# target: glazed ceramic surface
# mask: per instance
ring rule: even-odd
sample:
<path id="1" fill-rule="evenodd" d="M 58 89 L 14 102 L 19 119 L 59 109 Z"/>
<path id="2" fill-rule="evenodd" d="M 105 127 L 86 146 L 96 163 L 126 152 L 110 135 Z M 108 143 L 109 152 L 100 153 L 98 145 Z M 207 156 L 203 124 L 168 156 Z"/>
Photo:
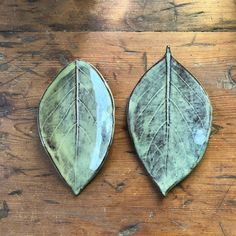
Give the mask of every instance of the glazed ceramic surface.
<path id="1" fill-rule="evenodd" d="M 212 108 L 208 96 L 198 81 L 181 65 L 173 58 L 168 47 L 166 54 L 161 60 L 145 73 L 133 91 L 129 101 L 127 118 L 129 130 L 131 136 L 136 150 L 139 157 L 148 172 L 163 194 L 166 195 L 168 191 L 189 174 L 192 170 L 200 161 L 206 149 L 211 129 L 212 117 Z"/>
<path id="2" fill-rule="evenodd" d="M 80 60 L 73 62 L 67 66 L 59 73 L 43 95 L 39 108 L 39 116 L 38 121 L 40 138 L 42 143 L 59 172 L 76 196 L 86 186 L 95 175 L 102 164 L 110 146 L 112 141 L 114 129 L 114 105 L 112 95 L 105 81 L 100 73 L 90 64 Z"/>

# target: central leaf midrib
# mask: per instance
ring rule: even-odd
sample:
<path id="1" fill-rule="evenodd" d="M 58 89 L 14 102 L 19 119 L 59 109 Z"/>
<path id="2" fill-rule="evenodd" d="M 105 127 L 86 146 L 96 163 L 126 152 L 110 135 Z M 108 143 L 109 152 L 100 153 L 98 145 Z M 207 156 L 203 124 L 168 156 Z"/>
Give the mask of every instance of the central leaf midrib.
<path id="1" fill-rule="evenodd" d="M 166 59 L 166 92 L 165 96 L 166 102 L 166 108 L 165 112 L 166 118 L 165 116 L 166 122 L 166 150 L 165 167 L 165 173 L 167 177 L 167 167 L 169 152 L 169 137 L 170 119 L 170 94 L 171 76 L 171 53 L 169 47 L 167 47 L 165 59 Z"/>
<path id="2" fill-rule="evenodd" d="M 77 168 L 78 160 L 78 155 L 79 137 L 79 72 L 78 74 L 79 67 L 77 59 L 75 62 L 75 79 L 76 87 L 75 100 L 76 100 L 75 104 L 76 120 L 76 124 L 75 147 L 75 157 L 74 174 L 74 179 L 75 187 L 77 187 L 76 169 Z"/>

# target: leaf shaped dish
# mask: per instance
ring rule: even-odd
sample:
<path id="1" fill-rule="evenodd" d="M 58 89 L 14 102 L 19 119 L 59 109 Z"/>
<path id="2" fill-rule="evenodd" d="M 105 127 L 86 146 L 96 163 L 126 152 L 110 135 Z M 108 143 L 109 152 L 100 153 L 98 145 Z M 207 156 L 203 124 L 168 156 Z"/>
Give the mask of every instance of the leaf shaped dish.
<path id="1" fill-rule="evenodd" d="M 207 147 L 208 141 L 210 135 L 212 119 L 212 108 L 208 96 L 198 81 L 181 65 L 173 58 L 168 46 L 165 56 L 145 73 L 133 91 L 129 100 L 127 120 L 130 134 L 132 138 L 137 154 L 144 165 L 147 171 L 158 186 L 165 197 L 168 191 L 188 175 L 201 159 Z"/>
<path id="2" fill-rule="evenodd" d="M 90 64 L 80 60 L 76 60 L 64 68 L 56 77 L 47 89 L 42 98 L 39 107 L 39 114 L 38 119 L 39 133 L 42 144 L 49 155 L 56 168 L 75 194 L 78 195 L 83 188 L 87 185 L 96 174 L 103 163 L 112 141 L 114 129 L 114 104 L 111 92 L 101 74 Z"/>

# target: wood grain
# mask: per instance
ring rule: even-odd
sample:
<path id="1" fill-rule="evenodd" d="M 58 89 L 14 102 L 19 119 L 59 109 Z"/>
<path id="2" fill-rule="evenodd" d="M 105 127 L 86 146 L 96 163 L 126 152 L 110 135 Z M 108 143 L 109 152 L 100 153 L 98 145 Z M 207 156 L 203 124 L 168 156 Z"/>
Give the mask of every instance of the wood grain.
<path id="1" fill-rule="evenodd" d="M 226 0 L 222 1 L 216 0 L 200 0 L 196 1 L 192 0 L 173 0 L 169 1 L 161 0 L 123 0 L 119 1 L 111 0 L 66 0 L 61 0 L 53 1 L 43 0 L 39 1 L 35 0 L 1 0 L 0 17 L 0 31 L 95 31 L 236 31 L 236 7 L 235 0 Z"/>
<path id="2" fill-rule="evenodd" d="M 0 33 L 0 40 L 0 186 L 0 235 L 141 235 L 225 235 L 229 236 L 236 235 L 235 221 L 236 199 L 236 147 L 235 143 L 236 137 L 236 49 L 235 45 L 236 33 L 123 33 L 119 32 L 83 33 L 65 33 Z M 212 134 L 206 154 L 200 164 L 188 178 L 176 187 L 164 199 L 146 174 L 137 157 L 131 144 L 126 125 L 126 108 L 128 97 L 144 71 L 163 56 L 167 44 L 171 46 L 173 56 L 196 76 L 209 94 L 214 110 L 214 122 Z M 116 105 L 116 126 L 114 142 L 106 163 L 92 183 L 83 191 L 79 197 L 75 197 L 63 183 L 49 161 L 40 144 L 36 126 L 37 110 L 40 99 L 44 91 L 61 67 L 78 57 L 94 64 L 103 74 L 113 93 Z"/>

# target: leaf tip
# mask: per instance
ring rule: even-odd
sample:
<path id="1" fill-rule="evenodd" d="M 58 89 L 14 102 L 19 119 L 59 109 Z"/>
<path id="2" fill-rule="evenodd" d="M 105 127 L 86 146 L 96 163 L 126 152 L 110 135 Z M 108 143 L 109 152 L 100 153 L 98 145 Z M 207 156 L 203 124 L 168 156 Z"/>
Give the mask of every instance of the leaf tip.
<path id="1" fill-rule="evenodd" d="M 171 187 L 170 187 L 163 185 L 157 184 L 159 188 L 160 191 L 164 197 L 166 197 L 171 189 L 173 188 Z"/>
<path id="2" fill-rule="evenodd" d="M 170 54 L 171 56 L 171 51 L 170 46 L 167 45 L 166 50 L 166 54 Z"/>
<path id="3" fill-rule="evenodd" d="M 77 196 L 79 195 L 82 189 L 80 188 L 71 187 L 71 189 L 74 195 Z"/>
<path id="4" fill-rule="evenodd" d="M 168 193 L 168 191 L 163 191 L 165 190 L 160 189 L 161 192 L 164 197 L 166 197 Z"/>
<path id="5" fill-rule="evenodd" d="M 78 70 L 79 68 L 79 62 L 81 62 L 77 59 L 73 62 L 75 63 L 75 66 Z"/>

